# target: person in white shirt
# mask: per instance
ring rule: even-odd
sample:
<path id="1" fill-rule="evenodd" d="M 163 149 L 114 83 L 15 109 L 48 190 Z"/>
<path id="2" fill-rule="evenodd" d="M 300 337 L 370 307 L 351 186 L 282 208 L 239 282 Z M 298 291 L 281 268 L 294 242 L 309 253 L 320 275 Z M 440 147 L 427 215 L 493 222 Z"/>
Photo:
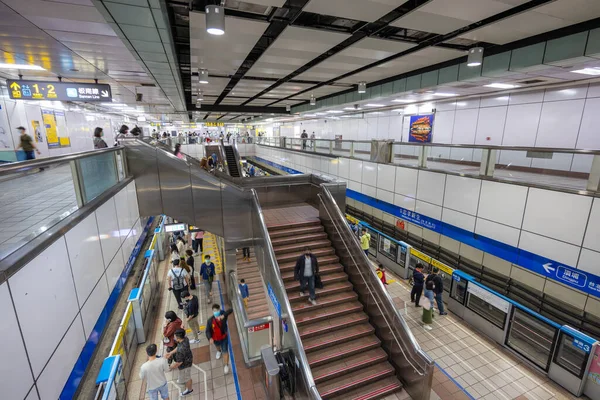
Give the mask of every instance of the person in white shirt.
<path id="1" fill-rule="evenodd" d="M 183 305 L 181 297 L 181 293 L 188 290 L 190 280 L 189 275 L 186 270 L 181 267 L 179 258 L 172 261 L 173 267 L 169 271 L 167 275 L 168 285 L 168 290 L 172 291 L 175 297 L 178 304 L 179 309 L 183 309 Z"/>
<path id="2" fill-rule="evenodd" d="M 170 369 L 166 358 L 157 358 L 157 348 L 156 344 L 151 344 L 146 347 L 146 352 L 148 356 L 148 361 L 141 366 L 139 374 L 141 380 L 146 379 L 147 392 L 151 400 L 158 400 L 159 393 L 162 400 L 169 400 L 169 396 L 168 385 L 165 373 L 169 371 Z"/>

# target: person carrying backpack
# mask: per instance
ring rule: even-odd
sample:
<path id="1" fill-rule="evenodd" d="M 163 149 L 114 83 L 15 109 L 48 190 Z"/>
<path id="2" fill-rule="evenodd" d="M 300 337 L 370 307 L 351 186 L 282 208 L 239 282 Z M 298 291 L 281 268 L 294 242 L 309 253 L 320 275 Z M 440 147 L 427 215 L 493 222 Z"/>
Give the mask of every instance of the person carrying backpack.
<path id="1" fill-rule="evenodd" d="M 212 284 L 214 280 L 215 272 L 215 265 L 212 263 L 210 255 L 205 255 L 205 262 L 201 265 L 200 274 L 202 278 L 205 287 L 206 293 L 207 298 L 210 303 L 212 294 Z"/>
<path id="2" fill-rule="evenodd" d="M 180 261 L 181 260 L 177 259 L 173 261 L 173 266 L 167 275 L 169 290 L 173 292 L 178 305 L 179 309 L 183 309 L 183 304 L 181 298 L 181 292 L 188 291 L 189 283 L 189 274 L 180 265 Z"/>

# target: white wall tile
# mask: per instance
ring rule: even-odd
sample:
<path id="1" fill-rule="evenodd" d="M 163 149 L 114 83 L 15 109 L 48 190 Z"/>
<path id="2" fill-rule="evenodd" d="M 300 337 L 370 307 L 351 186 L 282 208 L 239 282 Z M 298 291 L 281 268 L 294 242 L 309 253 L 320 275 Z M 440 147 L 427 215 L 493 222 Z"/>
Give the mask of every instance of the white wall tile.
<path id="1" fill-rule="evenodd" d="M 97 209 L 95 213 L 101 242 L 102 252 L 105 266 L 106 268 L 119 249 L 121 243 L 121 239 L 119 236 L 119 227 L 117 219 L 115 203 L 113 197 Z"/>
<path id="2" fill-rule="evenodd" d="M 386 190 L 380 189 L 378 188 L 376 192 L 376 198 L 380 200 L 384 201 L 390 204 L 394 204 L 394 193 Z"/>
<path id="3" fill-rule="evenodd" d="M 499 107 L 480 108 L 476 135 L 475 144 L 482 145 L 501 145 L 502 143 L 508 107 L 506 106 Z M 489 136 L 490 140 L 487 139 Z"/>
<path id="4" fill-rule="evenodd" d="M 429 203 L 422 201 L 417 200 L 415 206 L 415 212 L 441 221 L 442 219 L 442 207 Z"/>
<path id="5" fill-rule="evenodd" d="M 39 400 L 39 398 L 36 390 L 35 387 L 32 387 L 29 392 L 29 393 L 25 399 L 26 400 Z"/>
<path id="6" fill-rule="evenodd" d="M 89 337 L 95 325 L 98 318 L 104 307 L 109 296 L 108 288 L 105 276 L 102 276 L 93 290 L 91 294 L 81 309 L 81 315 L 84 328 L 85 338 Z"/>
<path id="7" fill-rule="evenodd" d="M 502 145 L 507 146 L 534 146 L 539 123 L 542 105 L 541 103 L 536 103 L 532 104 L 514 105 L 509 106 L 503 138 Z"/>
<path id="8" fill-rule="evenodd" d="M 377 186 L 377 164 L 365 161 L 363 162 L 362 175 L 362 183 L 367 184 L 371 186 Z"/>
<path id="9" fill-rule="evenodd" d="M 102 259 L 101 249 L 95 215 L 92 214 L 79 223 L 65 234 L 71 267 L 76 286 L 79 301 L 80 305 L 84 303 L 95 285 L 102 275 L 105 268 Z"/>
<path id="10" fill-rule="evenodd" d="M 325 157 L 321 157 L 320 162 L 320 171 L 325 172 L 323 173 L 328 173 L 329 169 L 329 163 L 331 159 Z"/>
<path id="11" fill-rule="evenodd" d="M 107 268 L 105 273 L 109 291 L 111 294 L 120 276 L 124 269 L 125 263 L 122 250 L 119 250 L 115 255 L 115 256 Z"/>
<path id="12" fill-rule="evenodd" d="M 456 101 L 443 101 L 445 102 L 440 102 L 436 103 L 436 119 L 437 117 L 437 113 L 441 111 L 455 111 L 456 109 Z"/>
<path id="13" fill-rule="evenodd" d="M 600 199 L 595 198 L 592 206 L 591 211 L 587 225 L 583 246 L 584 247 L 600 252 Z"/>
<path id="14" fill-rule="evenodd" d="M 3 356 L 5 362 L 0 363 L 0 392 L 7 398 L 21 399 L 25 398 L 29 389 L 33 384 L 33 378 L 30 370 L 24 345 L 19 333 L 19 328 L 8 288 L 8 284 L 4 283 L 0 285 L 0 319 L 2 322 L 0 325 L 0 337 L 5 338 L 5 344 L 11 343 L 3 347 Z M 27 318 L 27 313 L 21 317 Z"/>
<path id="15" fill-rule="evenodd" d="M 329 171 L 328 169 L 329 174 L 333 176 L 337 176 L 338 174 L 338 159 L 331 159 L 329 162 Z"/>
<path id="16" fill-rule="evenodd" d="M 530 188 L 526 206 L 522 229 L 531 232 L 536 233 L 581 246 L 583 239 L 592 201 L 590 197 L 534 188 Z"/>
<path id="17" fill-rule="evenodd" d="M 387 191 L 394 192 L 395 180 L 396 167 L 391 165 L 377 164 L 377 187 L 383 189 Z"/>
<path id="18" fill-rule="evenodd" d="M 591 83 L 589 86 L 587 94 L 587 98 L 593 98 L 600 97 L 600 83 Z"/>
<path id="19" fill-rule="evenodd" d="M 523 230 L 520 235 L 519 248 L 544 257 L 563 263 L 568 266 L 575 267 L 577 264 L 580 248 L 576 246 L 567 243 L 542 236 Z"/>
<path id="20" fill-rule="evenodd" d="M 444 202 L 444 208 L 448 208 L 475 216 L 477 213 L 481 184 L 481 180 L 457 176 L 448 175 L 446 179 Z"/>
<path id="21" fill-rule="evenodd" d="M 119 229 L 121 232 L 121 241 L 123 241 L 126 234 L 132 226 L 132 222 L 130 219 L 129 207 L 128 196 L 128 191 L 127 186 L 117 193 L 114 197 L 119 227 Z"/>
<path id="22" fill-rule="evenodd" d="M 585 106 L 578 135 L 576 147 L 580 149 L 596 149 L 600 148 L 600 136 L 597 132 L 598 126 L 600 126 L 600 98 L 592 98 L 586 100 Z"/>
<path id="23" fill-rule="evenodd" d="M 497 96 L 485 97 L 481 98 L 480 108 L 484 108 L 489 107 L 508 106 L 510 97 L 507 95 L 500 95 L 502 96 Z"/>
<path id="24" fill-rule="evenodd" d="M 37 385 L 40 393 L 41 400 L 53 400 L 58 398 L 85 343 L 85 339 L 80 318 L 77 316 L 76 320 L 72 324 L 65 336 L 37 381 Z"/>
<path id="25" fill-rule="evenodd" d="M 357 182 L 350 180 L 349 179 L 347 188 L 348 188 L 351 190 L 361 193 L 362 191 L 361 184 Z"/>
<path id="26" fill-rule="evenodd" d="M 470 109 L 475 109 L 480 107 L 480 102 L 481 98 L 479 97 L 475 97 L 477 98 L 472 98 L 464 100 L 460 100 L 456 102 L 457 110 L 457 111 L 461 110 Z"/>
<path id="27" fill-rule="evenodd" d="M 361 187 L 361 192 L 364 194 L 372 197 L 375 198 L 377 197 L 377 190 L 375 187 L 364 184 L 362 184 Z"/>
<path id="28" fill-rule="evenodd" d="M 415 211 L 415 206 L 416 200 L 413 198 L 397 194 L 395 194 L 394 197 L 394 205 L 398 206 L 411 211 Z"/>
<path id="29" fill-rule="evenodd" d="M 351 159 L 349 161 L 349 179 L 360 183 L 362 182 L 362 170 L 363 166 L 362 165 L 362 161 L 359 161 Z"/>
<path id="30" fill-rule="evenodd" d="M 417 188 L 417 199 L 441 206 L 443 203 L 443 199 L 446 175 L 444 174 L 420 170 L 419 172 Z"/>
<path id="31" fill-rule="evenodd" d="M 518 229 L 490 221 L 481 218 L 477 218 L 475 232 L 479 235 L 505 243 L 512 246 L 518 246 L 520 232 Z"/>
<path id="32" fill-rule="evenodd" d="M 450 209 L 444 208 L 442 214 L 442 221 L 449 224 L 474 233 L 475 227 L 475 217 L 470 215 L 455 211 Z"/>
<path id="33" fill-rule="evenodd" d="M 517 104 L 538 103 L 542 103 L 544 96 L 544 91 L 543 90 L 539 91 L 521 92 L 511 93 L 509 103 L 511 105 Z"/>
<path id="34" fill-rule="evenodd" d="M 28 318 L 21 318 L 20 323 L 34 374 L 38 376 L 47 361 L 78 312 L 78 305 L 65 242 L 62 237 L 50 246 L 26 265 L 9 279 L 12 294 L 17 314 Z M 18 331 L 13 333 L 18 336 Z"/>
<path id="35" fill-rule="evenodd" d="M 341 158 L 339 159 L 338 172 L 340 177 L 347 179 L 349 179 L 349 168 L 350 160 L 346 158 Z"/>
<path id="36" fill-rule="evenodd" d="M 452 111 L 437 111 L 434 118 L 433 135 L 431 140 L 435 143 L 444 143 L 448 144 L 452 143 L 452 135 L 454 130 L 455 112 L 454 110 Z"/>
<path id="37" fill-rule="evenodd" d="M 478 216 L 493 221 L 514 227 L 520 229 L 526 204 L 528 187 L 499 183 L 495 182 L 483 181 L 482 183 L 480 199 L 478 211 Z"/>
<path id="38" fill-rule="evenodd" d="M 456 112 L 453 132 L 452 141 L 453 144 L 474 144 L 478 121 L 479 109 L 476 108 L 472 109 L 462 109 L 458 108 Z"/>
<path id="39" fill-rule="evenodd" d="M 398 167 L 395 176 L 395 193 L 400 194 L 411 197 L 416 198 L 417 185 L 418 177 L 419 170 L 415 169 Z"/>
<path id="40" fill-rule="evenodd" d="M 579 100 L 573 100 L 557 102 L 547 102 L 543 105 L 535 146 L 540 147 L 574 148 L 576 143 L 585 102 L 584 98 Z"/>
<path id="41" fill-rule="evenodd" d="M 600 253 L 582 247 L 577 268 L 584 271 L 595 275 L 600 276 L 600 263 L 597 261 L 600 260 Z"/>
<path id="42" fill-rule="evenodd" d="M 587 97 L 588 85 L 586 85 L 564 88 L 550 89 L 546 89 L 544 97 L 544 102 L 560 101 L 565 100 L 584 99 Z"/>

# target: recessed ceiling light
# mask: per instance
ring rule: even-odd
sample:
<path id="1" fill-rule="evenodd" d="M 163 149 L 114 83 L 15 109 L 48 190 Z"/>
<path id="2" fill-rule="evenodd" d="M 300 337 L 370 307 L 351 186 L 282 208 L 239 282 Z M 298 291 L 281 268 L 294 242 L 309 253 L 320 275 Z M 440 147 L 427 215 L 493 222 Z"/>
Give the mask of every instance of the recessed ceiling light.
<path id="1" fill-rule="evenodd" d="M 367 107 L 383 107 L 386 105 L 380 104 L 369 103 L 369 104 L 364 105 Z"/>
<path id="2" fill-rule="evenodd" d="M 362 110 L 362 108 L 358 107 L 357 108 L 353 107 L 345 107 L 344 110 L 349 110 L 353 111 L 358 110 Z"/>
<path id="3" fill-rule="evenodd" d="M 336 114 L 343 113 L 343 111 L 339 110 L 330 110 L 326 112 L 329 113 Z"/>
<path id="4" fill-rule="evenodd" d="M 391 101 L 394 101 L 392 102 L 405 103 L 410 103 L 415 102 L 415 100 L 405 99 L 396 99 Z"/>
<path id="5" fill-rule="evenodd" d="M 600 75 L 600 68 L 596 67 L 592 67 L 590 68 L 586 68 L 578 70 L 571 71 L 569 72 L 580 74 L 596 76 Z"/>
<path id="6" fill-rule="evenodd" d="M 9 69 L 30 70 L 36 70 L 40 71 L 45 69 L 37 65 L 25 64 L 18 64 L 0 63 L 0 69 Z"/>
<path id="7" fill-rule="evenodd" d="M 484 87 L 487 87 L 501 89 L 510 89 L 520 87 L 517 85 L 510 84 L 504 83 L 491 83 L 493 84 L 484 85 Z"/>
<path id="8" fill-rule="evenodd" d="M 326 113 L 316 113 L 316 115 L 321 116 L 326 115 Z"/>
<path id="9" fill-rule="evenodd" d="M 465 106 L 468 104 L 465 102 L 457 102 L 456 105 L 458 106 L 462 106 L 460 107 Z"/>
<path id="10" fill-rule="evenodd" d="M 454 93 L 447 93 L 441 92 L 437 92 L 432 94 L 435 96 L 445 97 L 449 97 L 458 96 L 458 94 Z"/>

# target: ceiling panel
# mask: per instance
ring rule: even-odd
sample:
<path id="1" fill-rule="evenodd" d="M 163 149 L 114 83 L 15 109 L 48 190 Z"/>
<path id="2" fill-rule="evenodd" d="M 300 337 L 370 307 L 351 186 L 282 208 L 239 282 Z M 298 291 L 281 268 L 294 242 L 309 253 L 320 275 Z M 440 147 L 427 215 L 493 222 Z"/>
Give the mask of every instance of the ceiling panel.
<path id="1" fill-rule="evenodd" d="M 362 21 L 372 22 L 377 20 L 406 2 L 405 0 L 311 0 L 308 5 L 304 8 L 304 11 L 352 19 Z"/>

